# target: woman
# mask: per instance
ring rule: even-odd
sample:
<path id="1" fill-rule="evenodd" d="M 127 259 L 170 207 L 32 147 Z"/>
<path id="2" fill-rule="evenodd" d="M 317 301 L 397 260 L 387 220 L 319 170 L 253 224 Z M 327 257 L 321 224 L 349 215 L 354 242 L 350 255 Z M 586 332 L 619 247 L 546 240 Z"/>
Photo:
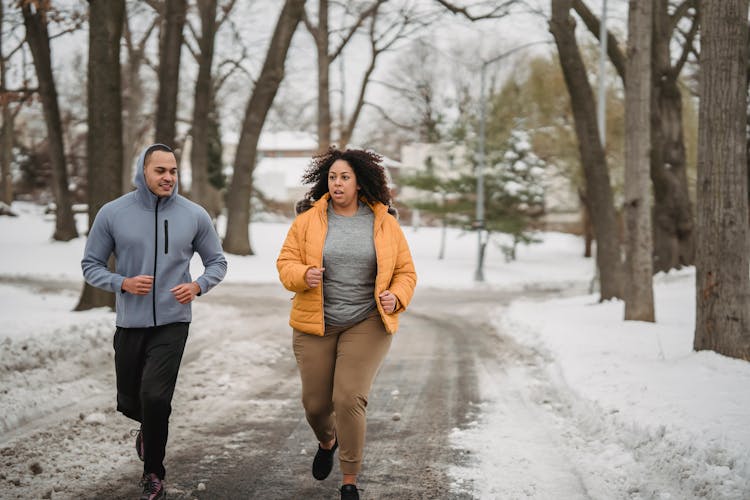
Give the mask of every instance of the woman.
<path id="1" fill-rule="evenodd" d="M 319 442 L 312 469 L 313 475 L 318 480 L 326 479 L 332 470 L 334 453 L 338 447 L 343 481 L 341 499 L 359 499 L 356 480 L 361 467 L 366 427 L 365 410 L 370 388 L 398 326 L 398 316 L 409 305 L 416 283 L 416 275 L 408 245 L 390 205 L 390 195 L 380 155 L 362 150 L 338 150 L 332 147 L 324 154 L 315 157 L 303 178 L 304 184 L 314 184 L 303 200 L 297 204 L 297 216 L 290 229 L 277 261 L 280 280 L 286 288 L 295 293 L 289 322 L 293 329 L 293 347 L 302 382 L 302 399 L 306 417 Z"/>

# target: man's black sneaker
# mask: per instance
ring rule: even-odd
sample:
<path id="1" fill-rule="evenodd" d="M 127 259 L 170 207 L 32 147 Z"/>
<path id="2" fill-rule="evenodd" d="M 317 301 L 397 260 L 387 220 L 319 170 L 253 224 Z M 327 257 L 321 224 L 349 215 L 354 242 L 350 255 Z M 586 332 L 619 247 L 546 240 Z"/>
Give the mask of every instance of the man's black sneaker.
<path id="1" fill-rule="evenodd" d="M 139 500 L 162 500 L 166 499 L 166 491 L 164 482 L 154 473 L 144 473 L 141 483 L 143 487 L 143 492 Z"/>
<path id="2" fill-rule="evenodd" d="M 135 448 L 138 456 L 141 461 L 144 461 L 145 451 L 142 434 L 142 429 L 139 428 L 136 432 L 136 430 L 131 431 L 131 435 L 135 435 L 136 437 L 135 444 Z"/>
<path id="3" fill-rule="evenodd" d="M 313 477 L 318 480 L 325 480 L 329 475 L 333 466 L 333 456 L 335 451 L 338 447 L 337 439 L 330 450 L 323 449 L 318 444 L 318 450 L 314 458 L 312 469 Z"/>
<path id="4" fill-rule="evenodd" d="M 350 484 L 343 484 L 340 490 L 341 494 L 341 500 L 359 500 L 359 496 L 358 491 L 356 485 Z"/>

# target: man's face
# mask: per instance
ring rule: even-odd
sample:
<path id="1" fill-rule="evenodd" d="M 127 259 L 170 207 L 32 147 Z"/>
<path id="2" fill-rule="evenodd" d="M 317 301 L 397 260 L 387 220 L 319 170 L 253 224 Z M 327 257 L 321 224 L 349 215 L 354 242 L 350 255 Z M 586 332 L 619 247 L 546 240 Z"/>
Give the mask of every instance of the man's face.
<path id="1" fill-rule="evenodd" d="M 170 152 L 157 150 L 150 155 L 144 168 L 144 174 L 147 186 L 149 190 L 159 197 L 167 197 L 171 195 L 177 180 L 177 167 L 175 155 Z"/>

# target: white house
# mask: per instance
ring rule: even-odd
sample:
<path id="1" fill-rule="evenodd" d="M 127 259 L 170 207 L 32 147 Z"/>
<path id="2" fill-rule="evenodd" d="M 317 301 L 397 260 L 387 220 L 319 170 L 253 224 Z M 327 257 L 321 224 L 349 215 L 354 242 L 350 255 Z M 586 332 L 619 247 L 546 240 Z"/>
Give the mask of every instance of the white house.
<path id="1" fill-rule="evenodd" d="M 281 203 L 293 203 L 302 198 L 309 187 L 302 184 L 302 177 L 318 150 L 317 136 L 303 131 L 263 131 L 259 137 L 256 164 L 253 174 L 253 185 L 266 199 Z M 226 176 L 231 177 L 236 148 L 239 137 L 227 132 L 223 138 L 223 151 Z M 189 159 L 190 138 L 188 136 L 181 162 L 181 181 L 189 190 L 191 178 Z M 391 179 L 397 178 L 401 163 L 384 156 L 383 161 Z"/>
<path id="2" fill-rule="evenodd" d="M 258 145 L 257 161 L 253 176 L 255 188 L 262 193 L 265 198 L 280 202 L 293 202 L 301 198 L 309 187 L 302 186 L 302 177 L 318 147 L 317 139 L 314 134 L 298 131 L 282 131 L 280 132 L 265 132 L 261 134 Z"/>

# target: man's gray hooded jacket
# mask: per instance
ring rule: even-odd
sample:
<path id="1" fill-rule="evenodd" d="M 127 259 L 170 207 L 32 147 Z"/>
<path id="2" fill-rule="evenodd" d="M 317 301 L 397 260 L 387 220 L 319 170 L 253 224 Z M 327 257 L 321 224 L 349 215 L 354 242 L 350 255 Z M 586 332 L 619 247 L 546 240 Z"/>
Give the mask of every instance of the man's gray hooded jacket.
<path id="1" fill-rule="evenodd" d="M 148 189 L 144 174 L 144 156 L 149 147 L 144 150 L 138 160 L 135 179 L 136 190 L 126 194 L 104 205 L 98 213 L 89 234 L 81 264 L 85 280 L 91 285 L 116 294 L 116 326 L 128 328 L 152 327 L 171 323 L 191 321 L 191 305 L 179 303 L 169 290 L 177 285 L 197 281 L 203 295 L 225 277 L 227 265 L 218 236 L 206 211 L 199 205 L 178 194 L 177 182 L 170 197 L 159 198 Z M 139 275 L 154 275 L 153 289 L 146 295 L 134 295 L 121 290 L 123 279 Z M 189 273 L 190 260 L 196 251 L 201 258 L 206 271 L 193 281 Z M 116 268 L 114 273 L 109 271 L 107 264 L 110 254 L 115 254 Z"/>

